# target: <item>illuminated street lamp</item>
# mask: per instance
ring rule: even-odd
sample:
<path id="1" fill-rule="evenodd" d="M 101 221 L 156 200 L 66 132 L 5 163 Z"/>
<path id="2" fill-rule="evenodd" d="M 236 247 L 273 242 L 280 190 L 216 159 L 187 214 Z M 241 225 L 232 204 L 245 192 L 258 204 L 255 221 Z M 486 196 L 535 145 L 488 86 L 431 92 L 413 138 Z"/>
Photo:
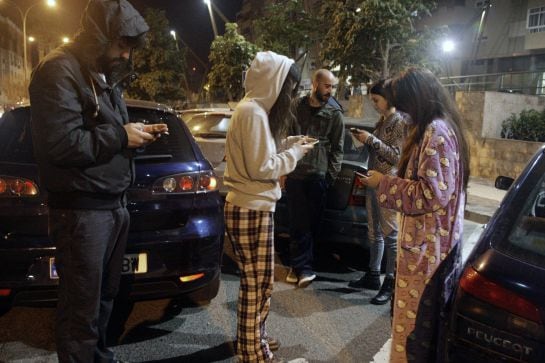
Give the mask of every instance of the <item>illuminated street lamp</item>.
<path id="1" fill-rule="evenodd" d="M 178 42 L 177 37 L 176 31 L 174 30 L 170 30 L 170 34 L 173 38 L 175 42 L 176 46 L 176 50 L 179 51 L 180 51 Z"/>
<path id="2" fill-rule="evenodd" d="M 210 16 L 211 22 L 213 29 L 215 39 L 218 35 L 218 33 L 212 9 L 212 5 L 211 0 L 203 0 L 204 2 L 208 7 L 209 14 Z"/>
<path id="3" fill-rule="evenodd" d="M 41 2 L 37 2 L 31 5 L 23 11 L 17 4 L 9 0 L 0 0 L 0 2 L 7 1 L 13 5 L 17 10 L 21 16 L 23 32 L 23 52 L 24 74 L 25 83 L 28 79 L 27 62 L 27 40 L 30 41 L 27 37 L 26 27 L 27 17 L 31 9 Z M 46 0 L 45 2 L 48 7 L 56 7 L 56 0 Z"/>
<path id="4" fill-rule="evenodd" d="M 445 40 L 442 45 L 442 48 L 443 52 L 448 53 L 450 53 L 454 51 L 456 46 L 454 42 L 451 40 Z"/>

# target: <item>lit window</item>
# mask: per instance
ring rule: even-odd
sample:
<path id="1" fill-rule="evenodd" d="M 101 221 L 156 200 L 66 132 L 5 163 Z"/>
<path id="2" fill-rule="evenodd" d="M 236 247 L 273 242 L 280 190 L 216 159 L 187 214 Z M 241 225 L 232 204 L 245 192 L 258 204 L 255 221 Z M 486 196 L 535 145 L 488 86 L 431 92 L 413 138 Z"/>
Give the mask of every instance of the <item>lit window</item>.
<path id="1" fill-rule="evenodd" d="M 537 7 L 535 8 L 529 8 L 528 10 L 527 27 L 530 33 L 534 33 L 541 32 L 545 31 L 545 7 Z"/>

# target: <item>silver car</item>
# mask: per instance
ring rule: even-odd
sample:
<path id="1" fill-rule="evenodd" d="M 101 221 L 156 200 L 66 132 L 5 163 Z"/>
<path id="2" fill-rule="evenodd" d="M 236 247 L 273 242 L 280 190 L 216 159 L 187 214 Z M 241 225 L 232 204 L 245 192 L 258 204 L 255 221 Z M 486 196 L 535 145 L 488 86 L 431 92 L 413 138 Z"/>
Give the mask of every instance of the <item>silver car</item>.
<path id="1" fill-rule="evenodd" d="M 212 165 L 215 173 L 218 178 L 220 195 L 225 197 L 227 190 L 223 183 L 223 178 L 225 167 L 225 146 L 226 136 L 230 121 L 233 111 L 226 109 L 209 109 L 211 110 L 198 113 L 190 112 L 193 110 L 185 110 L 185 114 L 181 115 L 182 120 L 185 122 L 204 155 Z"/>

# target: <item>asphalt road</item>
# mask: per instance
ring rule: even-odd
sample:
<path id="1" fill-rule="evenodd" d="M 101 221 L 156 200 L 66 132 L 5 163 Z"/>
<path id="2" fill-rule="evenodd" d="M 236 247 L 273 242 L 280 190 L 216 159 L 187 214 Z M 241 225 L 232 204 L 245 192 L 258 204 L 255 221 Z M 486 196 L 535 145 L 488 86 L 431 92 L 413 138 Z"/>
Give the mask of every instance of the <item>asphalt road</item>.
<path id="1" fill-rule="evenodd" d="M 304 357 L 313 362 L 370 362 L 388 339 L 390 328 L 389 305 L 377 306 L 368 304 L 375 292 L 354 290 L 346 287 L 348 281 L 361 275 L 356 270 L 359 250 L 344 250 L 337 255 L 329 257 L 318 272 L 318 278 L 305 290 L 283 282 L 287 270 L 278 264 L 275 274 L 276 279 L 267 329 L 270 335 L 279 339 L 282 344 L 277 355 L 289 359 Z M 228 242 L 226 245 L 226 254 L 220 290 L 217 297 L 207 306 L 197 307 L 183 306 L 172 300 L 160 300 L 136 303 L 125 325 L 125 331 L 118 345 L 113 348 L 119 360 L 134 362 L 232 362 L 236 323 L 236 303 L 239 283 Z M 17 307 L 0 316 L 0 362 L 57 362 L 53 340 L 53 308 L 35 308 Z M 465 234 L 470 235 L 479 225 L 468 222 Z"/>

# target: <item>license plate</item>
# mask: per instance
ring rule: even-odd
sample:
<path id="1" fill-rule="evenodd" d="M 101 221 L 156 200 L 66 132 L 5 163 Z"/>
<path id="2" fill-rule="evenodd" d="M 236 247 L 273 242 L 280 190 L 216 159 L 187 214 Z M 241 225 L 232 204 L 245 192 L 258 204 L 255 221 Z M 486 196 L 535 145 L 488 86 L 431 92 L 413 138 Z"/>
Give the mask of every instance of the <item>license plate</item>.
<path id="1" fill-rule="evenodd" d="M 147 272 L 147 253 L 140 253 L 138 254 L 125 254 L 124 256 L 122 268 L 122 274 L 141 274 Z"/>
<path id="2" fill-rule="evenodd" d="M 148 268 L 147 263 L 147 253 L 139 253 L 137 254 L 128 254 L 124 255 L 122 267 L 122 274 L 139 274 L 146 273 Z M 49 271 L 50 279 L 59 279 L 57 272 L 55 262 L 55 258 L 51 257 L 49 260 Z"/>

